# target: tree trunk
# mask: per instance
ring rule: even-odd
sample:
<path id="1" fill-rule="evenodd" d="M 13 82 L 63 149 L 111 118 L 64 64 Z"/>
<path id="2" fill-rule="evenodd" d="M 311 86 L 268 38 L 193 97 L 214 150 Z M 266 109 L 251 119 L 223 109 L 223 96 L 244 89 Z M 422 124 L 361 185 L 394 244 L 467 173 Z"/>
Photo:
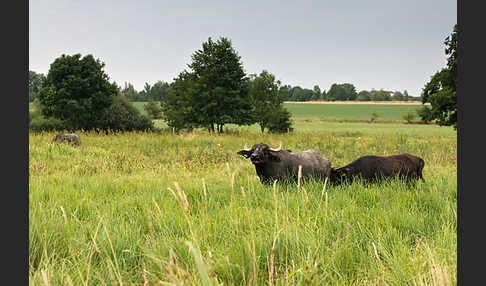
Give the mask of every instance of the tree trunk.
<path id="1" fill-rule="evenodd" d="M 264 134 L 264 128 L 265 128 L 263 124 L 260 124 L 262 134 L 263 132 Z"/>
<path id="2" fill-rule="evenodd" d="M 214 133 L 215 131 L 214 127 L 214 123 L 211 123 L 210 126 L 210 133 Z"/>

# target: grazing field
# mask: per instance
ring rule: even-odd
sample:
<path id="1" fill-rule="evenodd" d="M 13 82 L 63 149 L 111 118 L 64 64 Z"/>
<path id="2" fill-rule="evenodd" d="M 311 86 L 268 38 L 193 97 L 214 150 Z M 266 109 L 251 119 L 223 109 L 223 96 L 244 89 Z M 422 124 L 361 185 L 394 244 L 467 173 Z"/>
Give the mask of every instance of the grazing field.
<path id="1" fill-rule="evenodd" d="M 410 111 L 415 112 L 415 110 L 422 107 L 422 105 L 418 103 L 412 104 L 395 104 L 391 103 L 383 104 L 354 102 L 354 103 L 321 104 L 317 103 L 284 103 L 284 107 L 288 109 L 292 114 L 293 120 L 314 118 L 327 121 L 361 121 L 370 120 L 372 112 L 376 111 L 379 116 L 377 121 L 391 121 L 404 122 L 403 115 Z M 134 102 L 135 107 L 145 114 L 143 107 L 147 102 Z M 416 114 L 416 120 L 419 120 L 418 116 Z"/>
<path id="2" fill-rule="evenodd" d="M 426 125 L 341 123 L 316 121 L 296 122 L 298 132 L 287 134 L 261 134 L 250 128 L 234 130 L 230 128 L 222 135 L 210 135 L 204 132 L 173 134 L 169 132 L 153 133 L 129 133 L 105 136 L 94 133 L 81 133 L 81 147 L 51 143 L 56 133 L 29 134 L 29 277 L 31 285 L 206 285 L 215 281 L 229 285 L 455 285 L 457 260 L 456 213 L 457 191 L 456 135 L 452 128 Z M 371 154 L 381 155 L 407 152 L 422 157 L 426 163 L 423 173 L 426 181 L 410 185 L 394 180 L 367 186 L 360 182 L 332 188 L 320 182 L 305 182 L 299 191 L 296 184 L 277 184 L 275 188 L 261 185 L 250 162 L 235 154 L 247 143 L 265 142 L 276 148 L 281 140 L 287 149 L 299 151 L 312 148 L 331 159 L 333 166 L 342 166 L 362 155 Z"/>
<path id="3" fill-rule="evenodd" d="M 353 120 L 370 120 L 372 112 L 376 111 L 379 115 L 378 120 L 399 121 L 405 121 L 402 117 L 405 114 L 410 111 L 416 112 L 414 111 L 423 105 L 412 105 L 372 104 L 310 104 L 288 103 L 284 103 L 284 105 L 292 114 L 292 118 L 316 118 L 332 120 L 340 119 Z"/>

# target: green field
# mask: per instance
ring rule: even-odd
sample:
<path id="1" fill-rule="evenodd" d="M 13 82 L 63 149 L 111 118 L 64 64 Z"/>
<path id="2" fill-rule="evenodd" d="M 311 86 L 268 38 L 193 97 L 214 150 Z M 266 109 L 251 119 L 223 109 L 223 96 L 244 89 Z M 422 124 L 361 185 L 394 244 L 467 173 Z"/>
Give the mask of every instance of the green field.
<path id="1" fill-rule="evenodd" d="M 54 133 L 29 134 L 29 285 L 203 285 L 206 280 L 232 285 L 455 285 L 457 261 L 456 211 L 457 195 L 457 137 L 452 128 L 428 125 L 381 123 L 343 123 L 321 121 L 315 114 L 313 120 L 295 122 L 296 132 L 288 134 L 260 134 L 256 126 L 236 128 L 229 126 L 224 135 L 211 135 L 201 131 L 190 133 L 129 133 L 105 136 L 94 133 L 81 133 L 81 147 L 51 144 Z M 276 190 L 260 183 L 250 162 L 235 154 L 247 143 L 265 142 L 276 148 L 281 140 L 286 148 L 297 151 L 312 148 L 331 159 L 333 166 L 343 166 L 361 155 L 374 154 L 380 155 L 406 152 L 420 156 L 425 160 L 424 176 L 426 181 L 411 186 L 394 179 L 368 187 L 359 182 L 334 188 L 315 182 L 305 182 L 300 192 L 295 184 L 277 184 Z"/>
<path id="2" fill-rule="evenodd" d="M 288 103 L 284 103 L 284 107 L 288 109 L 292 114 L 292 118 L 313 118 L 324 119 L 328 121 L 343 119 L 348 120 L 370 120 L 372 112 L 376 111 L 379 114 L 378 121 L 404 121 L 403 115 L 410 111 L 414 112 L 417 109 L 423 106 L 421 105 L 414 105 L 370 104 L 310 104 Z M 135 107 L 145 114 L 143 106 L 147 102 L 134 102 Z M 416 120 L 419 119 L 417 115 Z"/>

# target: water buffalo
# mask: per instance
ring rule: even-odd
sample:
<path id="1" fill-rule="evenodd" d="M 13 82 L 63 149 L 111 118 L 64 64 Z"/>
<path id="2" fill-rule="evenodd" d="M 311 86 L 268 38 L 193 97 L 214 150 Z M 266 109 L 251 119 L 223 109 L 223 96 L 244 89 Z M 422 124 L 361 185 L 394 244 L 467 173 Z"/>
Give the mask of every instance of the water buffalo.
<path id="1" fill-rule="evenodd" d="M 405 153 L 401 154 L 386 156 L 363 156 L 357 159 L 345 166 L 337 168 L 331 168 L 330 181 L 331 184 L 338 185 L 345 181 L 351 181 L 356 178 L 359 177 L 368 182 L 374 182 L 384 178 L 397 176 L 408 180 L 420 178 L 423 181 L 425 181 L 422 175 L 422 171 L 425 164 L 424 159 Z"/>
<path id="2" fill-rule="evenodd" d="M 275 179 L 282 180 L 290 180 L 297 181 L 299 165 L 302 165 L 302 177 L 312 177 L 323 180 L 330 175 L 331 167 L 331 162 L 328 158 L 324 157 L 312 149 L 300 152 L 293 152 L 290 150 L 282 150 L 282 143 L 278 149 L 272 149 L 266 144 L 262 143 L 254 144 L 250 150 L 246 144 L 243 150 L 237 152 L 237 154 L 249 158 L 254 165 L 261 182 L 265 184 L 271 184 Z"/>
<path id="3" fill-rule="evenodd" d="M 79 146 L 81 143 L 80 138 L 77 134 L 73 133 L 69 133 L 71 134 L 57 134 L 55 138 L 54 137 L 53 142 L 57 142 L 61 143 L 62 142 L 66 142 Z"/>

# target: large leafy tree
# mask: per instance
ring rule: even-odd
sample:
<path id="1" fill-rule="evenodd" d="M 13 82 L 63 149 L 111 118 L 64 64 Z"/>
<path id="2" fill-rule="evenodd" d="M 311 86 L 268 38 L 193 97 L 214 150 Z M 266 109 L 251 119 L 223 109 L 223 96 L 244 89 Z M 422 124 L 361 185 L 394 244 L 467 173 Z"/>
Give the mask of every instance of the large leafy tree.
<path id="1" fill-rule="evenodd" d="M 328 92 L 327 91 L 327 96 L 328 100 L 333 101 L 345 101 L 354 100 L 357 98 L 357 94 L 356 89 L 354 85 L 349 83 L 345 83 L 341 84 L 332 84 Z"/>
<path id="2" fill-rule="evenodd" d="M 102 112 L 111 105 L 115 97 L 118 93 L 118 86 L 114 83 L 110 83 L 108 75 L 103 70 L 105 64 L 91 55 L 87 55 L 83 57 L 79 54 L 71 55 L 63 55 L 52 62 L 44 84 L 39 92 L 38 97 L 43 107 L 42 111 L 43 115 L 47 117 L 51 116 L 66 121 L 72 129 L 83 129 L 88 130 L 102 128 Z"/>
<path id="3" fill-rule="evenodd" d="M 456 23 L 453 29 L 452 34 L 445 39 L 444 44 L 446 45 L 445 52 L 448 58 L 446 67 L 434 74 L 426 84 L 422 91 L 422 104 L 431 103 L 430 107 L 424 106 L 430 111 L 424 111 L 421 116 L 423 120 L 435 120 L 439 125 L 446 126 L 452 126 L 457 130 L 457 97 L 456 93 L 457 87 L 457 36 L 458 28 Z"/>
<path id="4" fill-rule="evenodd" d="M 262 134 L 266 128 L 270 130 L 270 124 L 274 130 L 278 130 L 278 126 L 280 122 L 285 122 L 283 129 L 287 130 L 288 126 L 287 125 L 290 120 L 290 113 L 286 113 L 282 105 L 286 95 L 279 80 L 276 80 L 274 75 L 265 70 L 263 70 L 259 75 L 253 74 L 250 75 L 249 87 L 250 101 L 253 108 L 253 112 L 256 121 L 260 126 Z"/>
<path id="5" fill-rule="evenodd" d="M 163 105 L 164 115 L 170 126 L 179 128 L 184 127 L 206 127 L 211 132 L 215 132 L 215 127 L 219 133 L 223 132 L 223 126 L 227 124 L 248 125 L 254 123 L 252 112 L 252 107 L 249 101 L 248 86 L 248 78 L 244 71 L 240 57 L 234 49 L 229 39 L 222 37 L 215 42 L 210 38 L 202 44 L 202 49 L 196 51 L 192 56 L 192 61 L 188 66 L 191 71 L 183 71 L 171 86 L 171 91 Z M 188 104 L 182 107 L 181 103 Z"/>

